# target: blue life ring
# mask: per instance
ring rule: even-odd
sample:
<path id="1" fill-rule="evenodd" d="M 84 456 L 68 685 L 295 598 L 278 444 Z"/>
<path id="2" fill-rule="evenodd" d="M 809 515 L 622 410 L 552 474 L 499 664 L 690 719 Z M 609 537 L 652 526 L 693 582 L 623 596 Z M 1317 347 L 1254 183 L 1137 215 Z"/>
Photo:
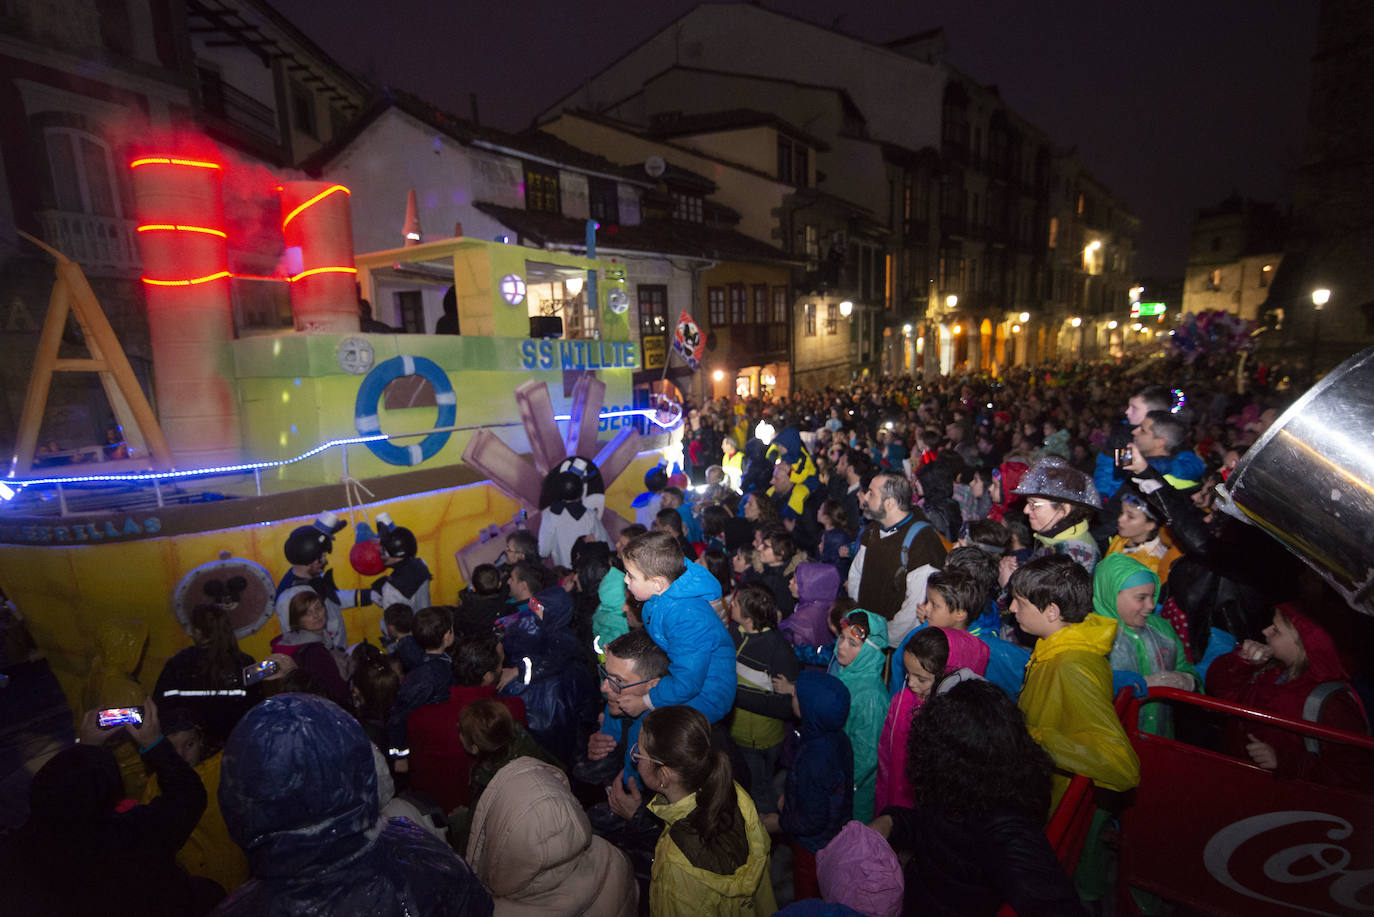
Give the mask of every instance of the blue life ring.
<path id="1" fill-rule="evenodd" d="M 434 427 L 450 427 L 456 422 L 456 394 L 445 372 L 435 362 L 423 357 L 401 355 L 386 360 L 374 367 L 361 382 L 355 405 L 355 427 L 360 435 L 367 436 L 381 432 L 377 406 L 386 387 L 398 378 L 418 374 L 430 383 L 434 391 L 438 413 Z M 406 446 L 395 445 L 387 439 L 364 443 L 368 449 L 385 462 L 395 465 L 417 465 L 430 458 L 443 448 L 451 435 L 449 431 L 435 431 L 419 442 Z"/>

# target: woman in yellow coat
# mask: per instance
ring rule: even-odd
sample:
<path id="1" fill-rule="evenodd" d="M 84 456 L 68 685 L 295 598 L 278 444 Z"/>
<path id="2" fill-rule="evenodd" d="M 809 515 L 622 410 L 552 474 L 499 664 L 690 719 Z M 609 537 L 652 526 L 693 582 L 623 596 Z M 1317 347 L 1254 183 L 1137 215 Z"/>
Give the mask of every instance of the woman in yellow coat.
<path id="1" fill-rule="evenodd" d="M 651 917 L 675 915 L 771 915 L 777 909 L 769 875 L 770 840 L 747 793 L 734 783 L 727 754 L 711 746 L 711 726 L 701 712 L 683 705 L 655 709 L 645 716 L 637 745 L 631 751 L 642 784 L 656 794 L 648 808 L 666 823 L 656 847 L 649 892 Z"/>

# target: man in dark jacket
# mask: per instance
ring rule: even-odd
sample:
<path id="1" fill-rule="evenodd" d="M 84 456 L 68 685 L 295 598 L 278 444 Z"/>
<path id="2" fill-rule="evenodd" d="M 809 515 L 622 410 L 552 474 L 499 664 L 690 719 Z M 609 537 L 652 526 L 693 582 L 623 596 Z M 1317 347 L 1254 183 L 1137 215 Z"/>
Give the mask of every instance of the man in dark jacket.
<path id="1" fill-rule="evenodd" d="M 233 732 L 225 752 L 219 799 L 230 835 L 247 853 L 253 877 L 215 912 L 223 917 L 286 915 L 492 915 L 493 901 L 462 859 L 441 841 L 401 819 L 379 824 L 377 781 L 370 742 L 356 721 L 327 699 L 301 694 L 281 694 L 252 709 Z"/>
<path id="2" fill-rule="evenodd" d="M 30 788 L 30 819 L 0 847 L 0 893 L 5 913 L 59 915 L 198 915 L 207 913 L 225 892 L 210 880 L 190 878 L 174 861 L 175 852 L 184 845 L 205 809 L 207 796 L 199 777 L 162 736 L 154 701 L 147 700 L 141 725 L 110 729 L 98 728 L 95 710 L 87 713 L 76 745 L 59 752 L 38 771 Z M 141 760 L 157 775 L 162 794 L 148 804 L 116 812 L 122 791 L 118 766 L 112 753 L 102 744 L 126 730 L 139 747 Z"/>

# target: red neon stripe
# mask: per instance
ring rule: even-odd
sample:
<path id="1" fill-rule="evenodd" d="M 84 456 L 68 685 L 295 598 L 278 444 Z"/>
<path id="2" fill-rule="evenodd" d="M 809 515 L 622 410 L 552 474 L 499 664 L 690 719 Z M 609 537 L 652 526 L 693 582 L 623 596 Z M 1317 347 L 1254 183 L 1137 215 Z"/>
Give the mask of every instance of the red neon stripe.
<path id="1" fill-rule="evenodd" d="M 150 164 L 164 164 L 221 170 L 222 166 L 216 163 L 210 162 L 168 157 L 148 157 L 131 161 L 129 165 L 131 169 Z"/>
<path id="2" fill-rule="evenodd" d="M 333 266 L 331 267 L 320 267 L 304 271 L 289 278 L 292 283 L 308 276 L 324 273 L 340 273 L 357 274 L 356 267 Z"/>
<path id="3" fill-rule="evenodd" d="M 184 286 L 201 284 L 224 278 L 228 278 L 232 276 L 230 272 L 226 270 L 197 278 L 181 280 L 162 280 L 143 277 L 143 282 L 150 285 L 169 286 Z"/>
<path id="4" fill-rule="evenodd" d="M 236 279 L 259 281 L 290 282 L 291 278 L 284 275 L 257 275 L 236 273 L 231 275 Z"/>
<path id="5" fill-rule="evenodd" d="M 213 235 L 223 238 L 227 238 L 227 232 L 211 228 L 176 224 L 147 224 L 136 228 L 138 232 L 157 231 L 174 231 L 200 233 Z"/>
<path id="6" fill-rule="evenodd" d="M 316 195 L 298 206 L 289 213 L 284 219 L 282 225 L 283 230 L 297 216 L 303 211 L 317 203 L 326 197 L 340 191 L 351 196 L 351 191 L 347 188 L 341 185 L 336 184 Z"/>

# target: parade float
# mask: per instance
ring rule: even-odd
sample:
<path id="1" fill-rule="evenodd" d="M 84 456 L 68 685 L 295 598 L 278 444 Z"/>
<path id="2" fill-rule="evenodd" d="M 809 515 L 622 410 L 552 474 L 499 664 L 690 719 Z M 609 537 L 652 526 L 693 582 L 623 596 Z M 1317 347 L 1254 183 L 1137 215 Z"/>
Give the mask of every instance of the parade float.
<path id="1" fill-rule="evenodd" d="M 157 149 L 130 161 L 154 365 L 151 399 L 140 387 L 79 265 L 35 238 L 55 262 L 55 279 L 8 476 L 0 486 L 0 583 L 20 608 L 76 710 L 102 622 L 140 618 L 150 630 L 139 679 L 150 688 L 166 658 L 189 644 L 185 616 L 199 602 L 216 601 L 228 609 L 243 649 L 261 660 L 279 629 L 272 612 L 288 534 L 328 511 L 352 526 L 338 533 L 331 560 L 339 590 L 369 585 L 370 561 L 349 565 L 353 546 L 372 534 L 381 512 L 411 531 L 430 570 L 432 602 L 454 602 L 473 565 L 496 559 L 513 527 L 538 528 L 544 484 L 561 470 L 580 474 L 611 538 L 618 532 L 647 471 L 680 436 L 679 406 L 633 404 L 631 376 L 641 361 L 627 323 L 623 272 L 595 256 L 595 224 L 588 224 L 588 257 L 461 237 L 407 244 L 395 250 L 354 254 L 346 187 L 325 182 L 281 181 L 278 187 L 281 261 L 275 275 L 248 278 L 230 271 L 226 250 L 235 228 L 225 220 L 221 184 L 228 165 L 208 157 Z M 53 466 L 38 449 L 44 410 L 54 372 L 97 372 L 124 438 L 119 451 L 91 449 L 91 460 Z M 236 336 L 231 288 L 234 280 L 283 285 L 288 295 L 294 330 Z M 359 298 L 390 302 L 397 295 L 435 315 L 440 304 L 460 334 L 360 333 Z M 547 313 L 576 292 L 578 305 L 596 318 L 566 339 Z M 377 634 L 381 608 L 365 606 L 344 611 L 350 642 Z M 79 327 L 89 358 L 58 352 L 69 319 Z"/>

